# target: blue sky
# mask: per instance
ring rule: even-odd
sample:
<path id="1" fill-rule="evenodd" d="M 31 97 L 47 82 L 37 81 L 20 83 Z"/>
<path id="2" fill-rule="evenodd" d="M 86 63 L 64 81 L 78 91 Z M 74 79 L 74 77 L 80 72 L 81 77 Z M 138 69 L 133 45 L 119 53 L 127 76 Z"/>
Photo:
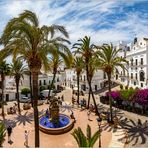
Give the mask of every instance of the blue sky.
<path id="1" fill-rule="evenodd" d="M 100 43 L 117 42 L 120 40 L 129 41 L 135 37 L 135 33 L 139 37 L 148 37 L 148 11 L 147 6 L 148 8 L 148 0 L 0 0 L 0 36 L 4 28 L 7 23 L 11 18 L 16 17 L 24 10 L 30 10 L 36 13 L 39 19 L 41 25 L 49 25 L 53 24 L 64 25 L 69 33 L 71 42 L 74 43 L 80 38 L 84 37 L 86 35 L 91 36 L 92 42 L 96 43 Z"/>

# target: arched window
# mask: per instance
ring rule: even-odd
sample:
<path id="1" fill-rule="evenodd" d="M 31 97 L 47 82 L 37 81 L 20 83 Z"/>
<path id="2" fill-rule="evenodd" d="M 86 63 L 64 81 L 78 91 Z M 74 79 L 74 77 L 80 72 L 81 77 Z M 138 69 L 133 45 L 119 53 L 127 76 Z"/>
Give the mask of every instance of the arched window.
<path id="1" fill-rule="evenodd" d="M 140 81 L 144 81 L 144 72 L 142 70 L 139 75 L 140 77 Z"/>

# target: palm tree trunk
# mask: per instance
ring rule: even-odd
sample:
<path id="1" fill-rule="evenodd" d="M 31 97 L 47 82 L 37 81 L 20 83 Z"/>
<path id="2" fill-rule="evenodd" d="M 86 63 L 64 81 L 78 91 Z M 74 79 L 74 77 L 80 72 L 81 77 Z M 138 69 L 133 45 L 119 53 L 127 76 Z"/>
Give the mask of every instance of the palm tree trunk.
<path id="1" fill-rule="evenodd" d="M 95 99 L 92 88 L 91 83 L 91 81 L 89 81 L 89 88 L 90 92 L 92 95 L 93 100 L 95 108 L 96 113 L 100 118 L 100 113 L 98 111 L 97 105 Z"/>
<path id="2" fill-rule="evenodd" d="M 78 88 L 77 97 L 77 103 L 79 104 L 79 74 L 77 74 L 77 84 Z M 78 106 L 79 106 L 80 105 L 78 105 Z"/>
<path id="3" fill-rule="evenodd" d="M 89 108 L 90 104 L 89 106 L 90 102 L 90 97 L 91 93 L 89 89 L 89 91 L 88 102 L 87 109 L 89 109 Z"/>
<path id="4" fill-rule="evenodd" d="M 48 99 L 50 100 L 51 96 L 50 97 L 50 93 L 53 87 L 56 76 L 56 72 L 57 74 L 56 70 L 53 74 L 54 74 L 53 77 L 51 84 L 49 87 Z"/>
<path id="5" fill-rule="evenodd" d="M 33 102 L 32 89 L 32 78 L 31 71 L 29 75 L 30 87 L 30 92 L 31 104 L 33 108 Z"/>
<path id="6" fill-rule="evenodd" d="M 34 119 L 35 133 L 35 147 L 39 147 L 40 144 L 39 139 L 39 126 L 38 111 L 38 106 L 37 108 L 38 100 L 38 71 L 34 71 L 32 72 L 33 84 L 33 103 L 34 115 Z"/>
<path id="7" fill-rule="evenodd" d="M 109 88 L 108 86 L 109 92 L 109 100 L 110 108 L 111 122 L 113 121 L 112 108 L 112 100 L 110 95 L 111 91 L 111 74 L 108 74 L 108 78 Z"/>
<path id="8" fill-rule="evenodd" d="M 2 101 L 1 99 L 2 103 L 1 106 L 2 104 L 2 117 L 4 118 L 5 117 L 4 108 L 4 85 L 5 77 L 2 73 L 1 77 L 2 81 Z"/>
<path id="9" fill-rule="evenodd" d="M 15 82 L 16 80 L 16 96 L 18 108 L 18 112 L 20 115 L 21 109 L 20 111 L 20 106 L 19 93 L 19 79 L 16 78 Z"/>

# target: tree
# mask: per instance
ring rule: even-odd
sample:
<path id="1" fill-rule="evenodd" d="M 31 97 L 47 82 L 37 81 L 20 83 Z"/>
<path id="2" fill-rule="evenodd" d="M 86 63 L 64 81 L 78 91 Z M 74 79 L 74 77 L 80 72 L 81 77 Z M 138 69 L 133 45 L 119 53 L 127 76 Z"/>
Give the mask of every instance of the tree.
<path id="1" fill-rule="evenodd" d="M 115 49 L 112 44 L 108 45 L 109 44 L 104 44 L 103 46 L 99 47 L 96 46 L 97 50 L 98 49 L 97 53 L 98 57 L 98 61 L 100 62 L 100 69 L 101 69 L 107 74 L 109 86 L 108 88 L 109 90 L 109 99 L 110 107 L 111 121 L 113 121 L 112 108 L 112 100 L 110 95 L 111 93 L 111 81 L 112 75 L 115 71 L 119 72 L 118 71 L 119 66 L 121 69 L 125 70 L 125 68 L 124 63 L 128 63 L 127 62 L 124 57 L 119 57 L 118 55 L 121 50 L 122 49 Z"/>
<path id="2" fill-rule="evenodd" d="M 22 13 L 16 18 L 11 19 L 6 26 L 2 35 L 1 40 L 1 41 L 5 48 L 0 51 L 0 58 L 3 58 L 9 55 L 13 55 L 14 60 L 17 56 L 18 56 L 25 60 L 27 62 L 30 72 L 31 70 L 33 89 L 32 88 L 33 96 L 33 107 L 34 111 L 35 139 L 35 147 L 39 147 L 39 129 L 38 110 L 37 106 L 38 98 L 38 75 L 42 66 L 43 66 L 46 71 L 47 69 L 48 64 L 48 60 L 47 56 L 49 52 L 50 53 L 54 52 L 54 48 L 58 46 L 59 47 L 66 47 L 60 42 L 69 42 L 65 39 L 59 36 L 62 35 L 67 38 L 68 38 L 68 34 L 66 30 L 63 26 L 54 25 L 48 26 L 43 25 L 45 26 L 40 27 L 38 19 L 35 13 L 27 10 Z M 55 32 L 59 32 L 58 33 L 55 38 Z"/>
<path id="3" fill-rule="evenodd" d="M 4 141 L 5 141 L 6 131 L 5 126 L 3 122 L 1 122 L 0 125 L 0 146 L 1 148 Z"/>
<path id="4" fill-rule="evenodd" d="M 77 83 L 78 89 L 77 100 L 78 105 L 79 103 L 79 91 L 80 93 L 79 88 L 79 78 L 83 68 L 84 68 L 84 63 L 81 57 L 77 57 L 74 59 L 73 66 L 75 69 L 77 76 Z"/>
<path id="5" fill-rule="evenodd" d="M 14 63 L 10 65 L 10 69 L 11 73 L 10 71 L 10 76 L 13 76 L 15 80 L 16 86 L 16 96 L 18 107 L 18 109 L 19 115 L 21 111 L 20 106 L 19 91 L 19 84 L 22 77 L 24 80 L 24 75 L 28 69 L 27 68 L 27 67 L 23 65 L 22 61 L 21 61 L 17 59 L 16 60 L 12 62 Z"/>
<path id="6" fill-rule="evenodd" d="M 1 81 L 2 85 L 1 83 L 2 87 L 1 85 L 2 91 L 1 99 L 2 111 L 2 116 L 4 117 L 5 116 L 4 109 L 4 89 L 5 85 L 4 87 L 5 76 L 8 75 L 9 75 L 10 71 L 9 63 L 8 65 L 6 62 L 7 61 L 2 61 L 0 64 L 0 69 Z"/>
<path id="7" fill-rule="evenodd" d="M 69 49 L 67 48 L 65 48 L 66 46 L 64 48 L 55 48 L 54 53 L 52 53 L 49 61 L 49 70 L 52 71 L 53 75 L 53 78 L 51 84 L 49 86 L 49 92 L 48 97 L 50 101 L 50 91 L 53 89 L 56 76 L 56 75 L 58 71 L 59 66 L 64 62 L 67 67 L 70 67 L 73 59 L 72 56 L 72 55 Z"/>
<path id="8" fill-rule="evenodd" d="M 73 133 L 72 134 L 72 135 L 75 139 L 76 140 L 79 147 L 79 148 L 84 147 L 88 147 L 92 148 L 96 142 L 100 135 L 99 131 L 97 131 L 92 135 L 91 131 L 91 127 L 88 125 L 87 124 L 87 128 L 86 133 L 87 131 L 86 137 L 85 135 L 79 126 L 78 129 L 74 129 Z"/>
<path id="9" fill-rule="evenodd" d="M 91 80 L 89 76 L 89 65 L 91 57 L 94 55 L 94 47 L 95 47 L 94 45 L 90 43 L 90 37 L 85 36 L 83 39 L 78 40 L 78 43 L 76 43 L 73 45 L 73 49 L 74 48 L 76 49 L 75 53 L 82 56 L 82 58 L 84 58 L 86 72 L 87 80 L 89 87 L 89 94 L 88 101 L 90 98 L 90 94 L 92 94 L 92 96 L 96 112 L 96 113 L 99 117 L 101 115 L 99 114 L 97 106 L 94 95 L 93 96 L 93 91 L 90 84 L 91 84 Z"/>
<path id="10" fill-rule="evenodd" d="M 27 95 L 31 92 L 29 88 L 24 88 L 22 89 L 21 90 L 21 94 L 26 95 L 24 96 L 29 96 Z"/>

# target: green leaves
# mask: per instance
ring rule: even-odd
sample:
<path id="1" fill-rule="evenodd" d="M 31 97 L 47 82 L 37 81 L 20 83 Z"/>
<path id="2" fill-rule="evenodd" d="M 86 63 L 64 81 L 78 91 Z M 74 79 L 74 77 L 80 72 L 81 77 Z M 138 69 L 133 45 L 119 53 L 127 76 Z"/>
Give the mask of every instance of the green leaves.
<path id="1" fill-rule="evenodd" d="M 91 137 L 91 128 L 88 124 L 87 126 L 87 130 L 86 128 L 87 136 L 85 136 L 85 135 L 80 127 L 77 128 L 79 129 L 74 129 L 73 133 L 72 134 L 72 135 L 75 139 L 76 140 L 78 145 L 80 148 L 83 147 L 93 147 L 95 143 L 99 137 L 100 136 L 99 131 L 95 132 Z"/>
<path id="2" fill-rule="evenodd" d="M 0 125 L 0 146 L 1 148 L 4 141 L 5 141 L 6 131 L 5 126 L 3 122 L 1 122 Z"/>

